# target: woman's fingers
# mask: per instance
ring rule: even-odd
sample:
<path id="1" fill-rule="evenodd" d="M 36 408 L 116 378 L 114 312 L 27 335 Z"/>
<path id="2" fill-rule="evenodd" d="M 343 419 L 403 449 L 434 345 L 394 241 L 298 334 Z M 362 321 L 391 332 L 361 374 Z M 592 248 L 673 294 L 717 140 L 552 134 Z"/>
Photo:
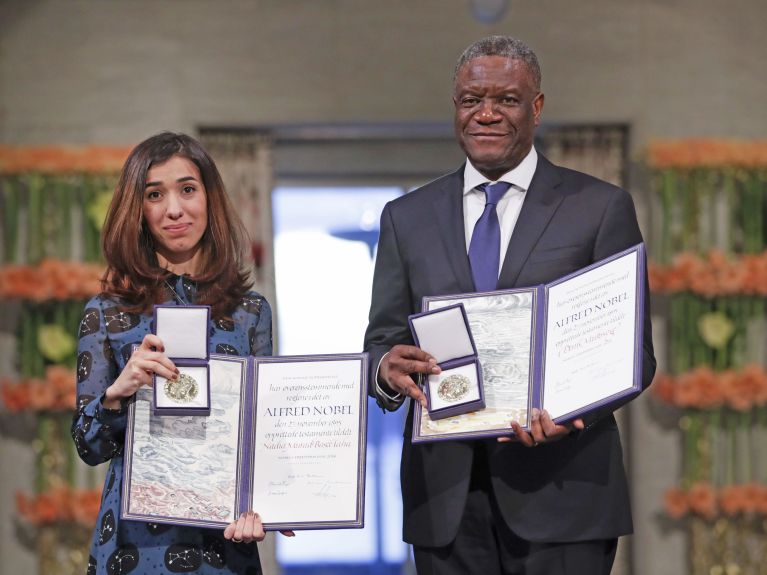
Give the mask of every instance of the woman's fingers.
<path id="1" fill-rule="evenodd" d="M 249 543 L 253 541 L 262 541 L 265 537 L 265 532 L 259 515 L 251 510 L 247 512 L 242 513 L 238 519 L 227 526 L 224 531 L 224 537 L 236 543 L 244 542 Z"/>
<path id="2" fill-rule="evenodd" d="M 173 363 L 168 359 L 165 361 L 158 359 L 153 360 L 151 359 L 142 358 L 135 361 L 138 368 L 149 375 L 151 381 L 151 375 L 155 374 L 168 379 L 174 379 L 179 373 L 179 371 Z"/>
<path id="3" fill-rule="evenodd" d="M 164 345 L 161 339 L 157 335 L 149 333 L 145 336 L 142 341 L 141 345 L 139 349 L 147 351 L 155 351 L 164 352 Z"/>

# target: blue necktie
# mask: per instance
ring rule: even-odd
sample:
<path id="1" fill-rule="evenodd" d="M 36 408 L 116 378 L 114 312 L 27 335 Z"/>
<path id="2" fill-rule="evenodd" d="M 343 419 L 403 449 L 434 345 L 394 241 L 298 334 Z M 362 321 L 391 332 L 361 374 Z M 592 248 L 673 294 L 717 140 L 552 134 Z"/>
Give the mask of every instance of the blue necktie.
<path id="1" fill-rule="evenodd" d="M 499 221 L 496 209 L 497 204 L 512 184 L 504 182 L 498 182 L 494 184 L 486 183 L 476 187 L 487 195 L 485 209 L 474 227 L 469 248 L 469 258 L 476 291 L 492 291 L 496 289 L 499 272 L 500 256 L 500 244 L 501 238 Z"/>

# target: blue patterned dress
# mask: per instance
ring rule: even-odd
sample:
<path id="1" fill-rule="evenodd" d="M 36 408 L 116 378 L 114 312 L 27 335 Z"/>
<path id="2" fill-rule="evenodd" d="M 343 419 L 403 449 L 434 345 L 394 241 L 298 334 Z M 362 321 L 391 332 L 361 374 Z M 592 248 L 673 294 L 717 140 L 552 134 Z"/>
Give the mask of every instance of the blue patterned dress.
<path id="1" fill-rule="evenodd" d="M 223 538 L 223 529 L 209 529 L 120 520 L 124 440 L 128 409 L 109 410 L 100 403 L 105 391 L 122 371 L 135 344 L 140 344 L 146 334 L 151 332 L 152 314 L 137 315 L 120 312 L 116 301 L 99 296 L 88 302 L 80 325 L 77 367 L 77 409 L 72 428 L 72 435 L 81 458 L 91 466 L 109 462 L 98 519 L 93 537 L 87 574 L 123 575 L 130 574 L 192 573 L 205 574 L 239 573 L 249 575 L 262 574 L 256 544 L 234 543 Z M 256 292 L 249 292 L 229 319 L 210 321 L 210 353 L 235 355 L 272 355 L 271 312 L 268 302 Z M 184 303 L 194 303 L 196 288 L 194 282 L 182 276 L 172 276 L 169 282 Z"/>

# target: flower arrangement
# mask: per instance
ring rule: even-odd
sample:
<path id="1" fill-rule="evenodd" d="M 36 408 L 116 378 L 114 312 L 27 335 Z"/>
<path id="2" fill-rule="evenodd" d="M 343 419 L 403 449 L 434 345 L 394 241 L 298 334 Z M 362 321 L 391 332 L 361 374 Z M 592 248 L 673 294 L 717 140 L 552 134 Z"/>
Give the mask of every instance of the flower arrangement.
<path id="1" fill-rule="evenodd" d="M 16 492 L 16 509 L 19 516 L 26 522 L 36 527 L 48 526 L 58 523 L 66 523 L 73 522 L 84 527 L 92 528 L 96 521 L 100 505 L 101 493 L 100 489 L 75 489 L 69 486 L 63 485 L 31 496 L 21 492 Z"/>
<path id="2" fill-rule="evenodd" d="M 686 409 L 708 410 L 726 407 L 736 411 L 743 412 L 767 405 L 767 372 L 759 365 L 751 364 L 740 370 L 727 370 L 716 372 L 708 366 L 702 366 L 676 376 L 662 373 L 656 376 L 651 391 L 656 398 L 676 407 Z"/>
<path id="3" fill-rule="evenodd" d="M 38 265 L 7 265 L 0 268 L 0 297 L 24 299 L 39 302 L 50 300 L 83 300 L 100 293 L 100 280 L 104 270 L 102 265 L 69 261 L 62 261 L 48 258 L 44 260 Z"/>
<path id="4" fill-rule="evenodd" d="M 688 252 L 682 252 L 673 257 L 672 263 L 666 266 L 650 263 L 647 268 L 652 292 L 667 294 L 689 292 L 709 298 L 717 296 L 738 295 L 750 295 L 767 296 L 767 251 L 757 254 L 745 254 L 738 257 L 727 257 L 721 250 L 711 249 L 704 257 Z"/>
<path id="5" fill-rule="evenodd" d="M 41 412 L 73 411 L 76 401 L 75 373 L 72 369 L 59 365 L 53 365 L 46 368 L 45 378 L 25 378 L 19 381 L 15 382 L 7 378 L 0 380 L 0 397 L 6 409 L 12 412 L 30 411 Z"/>
<path id="6" fill-rule="evenodd" d="M 760 515 L 767 516 L 767 485 L 752 483 L 727 485 L 717 488 L 705 481 L 696 482 L 688 489 L 673 487 L 667 490 L 664 495 L 664 505 L 667 515 L 674 519 L 681 519 L 689 515 L 694 515 L 706 520 L 711 520 L 721 515 L 732 517 L 739 515 Z"/>
<path id="7" fill-rule="evenodd" d="M 647 155 L 650 166 L 657 169 L 672 168 L 728 167 L 754 167 L 767 166 L 767 140 L 685 139 L 673 141 L 657 141 L 650 144 Z"/>
<path id="8" fill-rule="evenodd" d="M 132 147 L 108 146 L 68 147 L 28 147 L 0 146 L 0 172 L 7 174 L 34 172 L 41 172 L 57 174 L 68 173 L 96 173 L 119 172 Z"/>

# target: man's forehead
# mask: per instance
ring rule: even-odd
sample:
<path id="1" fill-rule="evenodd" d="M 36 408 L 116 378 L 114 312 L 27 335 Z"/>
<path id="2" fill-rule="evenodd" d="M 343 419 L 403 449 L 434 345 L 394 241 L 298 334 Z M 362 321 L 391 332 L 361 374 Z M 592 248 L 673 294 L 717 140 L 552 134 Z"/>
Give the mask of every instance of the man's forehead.
<path id="1" fill-rule="evenodd" d="M 478 78 L 497 73 L 503 74 L 523 72 L 526 77 L 532 81 L 532 74 L 526 62 L 515 57 L 490 55 L 491 56 L 479 56 L 466 61 L 462 65 L 457 71 L 454 80 L 454 85 L 458 87 L 458 84 L 474 78 Z"/>

